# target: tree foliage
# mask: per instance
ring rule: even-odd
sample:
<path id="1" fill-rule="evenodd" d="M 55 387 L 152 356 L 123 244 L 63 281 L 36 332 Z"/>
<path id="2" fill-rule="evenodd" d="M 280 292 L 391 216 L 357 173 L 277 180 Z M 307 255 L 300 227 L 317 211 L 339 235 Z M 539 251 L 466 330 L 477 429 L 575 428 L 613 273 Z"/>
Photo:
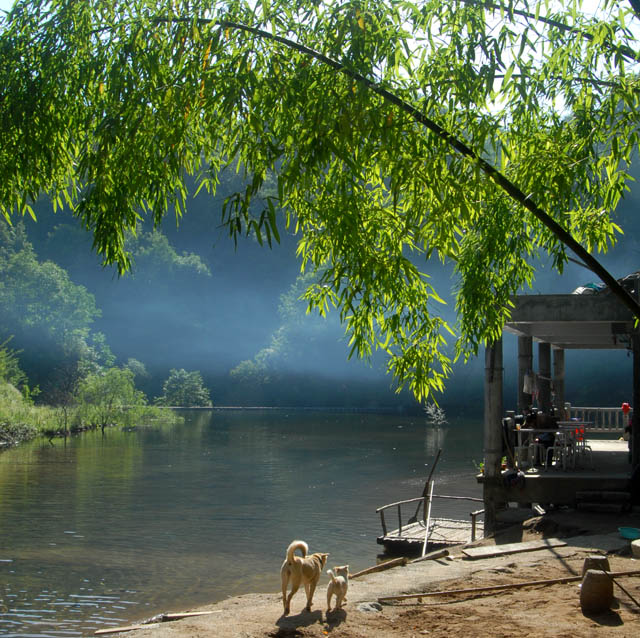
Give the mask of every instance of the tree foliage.
<path id="1" fill-rule="evenodd" d="M 194 371 L 189 372 L 183 369 L 172 369 L 169 376 L 165 381 L 163 385 L 163 395 L 156 400 L 159 405 L 179 407 L 208 407 L 212 405 L 209 390 L 204 386 L 202 377 L 199 371 Z"/>
<path id="2" fill-rule="evenodd" d="M 134 373 L 128 368 L 111 367 L 107 369 L 88 375 L 80 382 L 78 390 L 78 397 L 87 413 L 83 419 L 94 425 L 104 426 L 112 425 L 122 419 L 123 413 L 132 408 L 146 404 L 146 399 L 143 393 L 135 388 L 134 379 Z"/>
<path id="3" fill-rule="evenodd" d="M 27 383 L 27 377 L 20 367 L 19 358 L 18 353 L 7 346 L 12 338 L 7 338 L 4 342 L 0 343 L 0 381 L 8 383 L 16 388 L 20 388 Z"/>
<path id="4" fill-rule="evenodd" d="M 34 384 L 41 385 L 54 366 L 64 362 L 95 359 L 99 351 L 106 348 L 101 335 L 91 335 L 90 328 L 94 320 L 99 314 L 94 297 L 83 287 L 72 282 L 66 271 L 51 261 L 41 261 L 26 238 L 21 224 L 10 227 L 3 221 L 0 225 L 0 339 L 14 338 L 13 344 L 19 347 L 21 366 Z"/>
<path id="5" fill-rule="evenodd" d="M 230 167 L 247 172 L 246 188 L 228 199 L 221 215 L 232 237 L 247 231 L 268 242 L 279 237 L 276 211 L 284 211 L 284 225 L 298 233 L 302 267 L 321 276 L 305 293 L 310 307 L 322 312 L 336 305 L 349 334 L 353 351 L 364 357 L 381 348 L 389 354 L 389 371 L 419 397 L 441 388 L 451 366 L 450 338 L 455 335 L 457 355 L 468 355 L 499 334 L 510 308 L 510 296 L 534 280 L 533 260 L 547 254 L 560 272 L 572 252 L 637 310 L 593 255 L 612 247 L 620 231 L 613 216 L 638 144 L 638 18 L 631 3 L 604 1 L 597 17 L 584 12 L 579 0 L 555 4 L 542 1 L 424 0 L 266 0 L 259 2 L 239 0 L 35 0 L 18 2 L 0 26 L 0 207 L 7 218 L 28 212 L 39 195 L 47 192 L 56 207 L 66 202 L 93 233 L 95 246 L 107 262 L 130 266 L 124 238 L 147 214 L 157 221 L 172 211 L 179 217 L 187 204 L 186 177 L 194 177 L 199 187 L 214 193 L 222 171 Z M 439 312 L 442 300 L 426 273 L 431 257 L 455 264 L 457 325 L 450 325 Z M 266 178 L 275 173 L 276 190 L 262 191 Z"/>

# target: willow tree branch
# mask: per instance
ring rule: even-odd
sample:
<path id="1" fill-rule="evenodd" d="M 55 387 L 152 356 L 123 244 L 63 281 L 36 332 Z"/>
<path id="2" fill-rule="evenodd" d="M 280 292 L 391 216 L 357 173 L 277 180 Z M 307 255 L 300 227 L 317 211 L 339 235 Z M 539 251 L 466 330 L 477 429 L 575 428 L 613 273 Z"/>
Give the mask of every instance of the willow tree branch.
<path id="1" fill-rule="evenodd" d="M 476 164 L 484 174 L 488 177 L 513 200 L 525 208 L 549 230 L 562 243 L 567 247 L 595 274 L 604 282 L 626 307 L 628 307 L 636 318 L 640 319 L 640 305 L 596 258 L 592 255 L 567 231 L 517 186 L 497 169 L 464 142 L 446 130 L 415 107 L 360 73 L 348 68 L 343 64 L 305 45 L 261 29 L 225 19 L 210 19 L 200 18 L 197 22 L 202 25 L 213 25 L 245 32 L 269 41 L 276 42 L 310 57 L 359 83 L 382 98 L 386 102 L 394 105 L 446 143 L 461 155 Z M 159 22 L 172 22 L 192 21 L 185 18 L 158 18 Z"/>
<path id="2" fill-rule="evenodd" d="M 511 14 L 516 15 L 551 26 L 567 33 L 579 35 L 589 41 L 594 41 L 593 35 L 581 29 L 566 24 L 557 20 L 525 11 L 516 9 L 503 4 L 480 0 L 460 0 L 466 4 L 479 5 L 488 9 L 504 11 L 505 14 Z M 634 62 L 640 62 L 640 55 L 627 46 L 610 44 L 605 44 L 610 50 L 623 56 L 628 60 Z M 634 10 L 636 17 L 640 18 L 640 0 L 629 0 Z"/>

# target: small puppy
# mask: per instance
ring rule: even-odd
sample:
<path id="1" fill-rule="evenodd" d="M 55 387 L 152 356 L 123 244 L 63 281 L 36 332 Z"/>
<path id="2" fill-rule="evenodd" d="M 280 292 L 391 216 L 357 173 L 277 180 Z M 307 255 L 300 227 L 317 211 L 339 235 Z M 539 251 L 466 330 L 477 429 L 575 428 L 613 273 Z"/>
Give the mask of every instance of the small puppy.
<path id="1" fill-rule="evenodd" d="M 348 564 L 343 566 L 337 566 L 332 570 L 328 570 L 331 580 L 327 588 L 327 612 L 331 612 L 331 599 L 334 594 L 336 598 L 335 610 L 341 609 L 343 604 L 347 602 L 346 597 L 348 588 L 349 570 Z"/>
<path id="2" fill-rule="evenodd" d="M 286 558 L 281 567 L 281 574 L 284 615 L 290 614 L 290 601 L 302 583 L 304 584 L 307 600 L 306 611 L 310 611 L 314 592 L 327 559 L 329 553 L 316 553 L 308 555 L 308 546 L 306 542 L 299 540 L 295 540 L 289 546 L 286 553 Z M 302 552 L 302 558 L 293 554 L 297 548 Z M 287 588 L 291 580 L 291 591 L 287 597 Z"/>

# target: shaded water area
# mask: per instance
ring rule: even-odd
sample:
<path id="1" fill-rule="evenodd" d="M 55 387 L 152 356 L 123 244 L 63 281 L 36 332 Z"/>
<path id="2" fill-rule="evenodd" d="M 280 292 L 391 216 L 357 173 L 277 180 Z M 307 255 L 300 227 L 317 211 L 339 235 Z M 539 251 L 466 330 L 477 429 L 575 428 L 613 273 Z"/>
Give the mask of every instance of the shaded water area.
<path id="1" fill-rule="evenodd" d="M 421 416 L 269 410 L 261 411 L 197 411 L 185 413 L 185 424 L 174 426 L 141 425 L 128 431 L 115 428 L 52 441 L 41 440 L 0 454 L 0 636 L 90 636 L 96 629 L 125 624 L 163 612 L 182 610 L 251 591 L 278 591 L 279 569 L 288 543 L 296 537 L 308 541 L 311 551 L 329 551 L 329 564 L 350 563 L 352 573 L 376 563 L 381 547 L 375 543 L 381 529 L 375 509 L 382 504 L 419 495 L 438 448 L 444 448 L 436 473 L 436 493 L 479 497 L 473 460 L 482 458 L 481 424 L 454 420 L 444 428 L 429 427 Z M 451 514 L 466 518 L 475 504 L 467 503 Z"/>

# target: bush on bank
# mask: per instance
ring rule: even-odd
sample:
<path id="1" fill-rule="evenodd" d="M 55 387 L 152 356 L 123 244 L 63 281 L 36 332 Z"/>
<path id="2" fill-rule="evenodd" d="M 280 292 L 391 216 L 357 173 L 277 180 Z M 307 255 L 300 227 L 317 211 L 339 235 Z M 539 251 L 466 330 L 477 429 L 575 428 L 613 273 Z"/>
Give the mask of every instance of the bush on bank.
<path id="1" fill-rule="evenodd" d="M 0 380 L 0 449 L 16 445 L 39 436 L 62 436 L 100 427 L 143 425 L 152 422 L 174 423 L 182 418 L 170 410 L 144 404 L 129 406 L 121 400 L 108 395 L 102 395 L 103 401 L 99 400 L 101 395 L 90 397 L 81 397 L 75 405 L 56 407 L 35 405 L 23 396 L 21 392 L 8 382 Z"/>

